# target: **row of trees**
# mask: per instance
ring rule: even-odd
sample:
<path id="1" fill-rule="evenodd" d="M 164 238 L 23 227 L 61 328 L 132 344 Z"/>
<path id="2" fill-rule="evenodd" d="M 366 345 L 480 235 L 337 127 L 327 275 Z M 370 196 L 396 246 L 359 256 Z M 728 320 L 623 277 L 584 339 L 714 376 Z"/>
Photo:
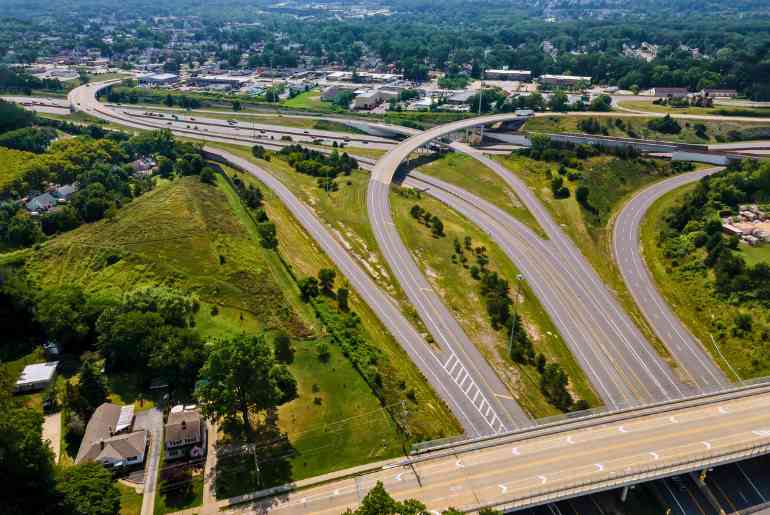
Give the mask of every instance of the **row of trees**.
<path id="1" fill-rule="evenodd" d="M 345 152 L 339 153 L 336 148 L 328 155 L 316 150 L 310 149 L 297 144 L 284 147 L 277 154 L 282 157 L 298 172 L 318 178 L 318 186 L 328 191 L 337 189 L 334 179 L 340 175 L 349 175 L 354 170 L 358 169 L 358 162 Z"/>
<path id="2" fill-rule="evenodd" d="M 431 232 L 434 237 L 439 238 L 444 236 L 444 225 L 438 216 L 433 215 L 416 203 L 410 210 L 410 215 L 419 222 L 430 228 Z"/>

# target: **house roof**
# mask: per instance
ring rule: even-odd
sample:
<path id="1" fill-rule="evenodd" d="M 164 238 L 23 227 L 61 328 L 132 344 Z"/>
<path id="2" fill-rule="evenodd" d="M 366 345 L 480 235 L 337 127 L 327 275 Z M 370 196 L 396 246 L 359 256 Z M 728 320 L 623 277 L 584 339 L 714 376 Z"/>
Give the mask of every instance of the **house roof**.
<path id="1" fill-rule="evenodd" d="M 65 199 L 74 193 L 77 189 L 75 185 L 71 184 L 67 184 L 59 187 L 53 193 L 53 197 Z"/>
<path id="2" fill-rule="evenodd" d="M 45 381 L 49 381 L 53 378 L 59 361 L 53 361 L 55 362 L 40 363 L 28 365 L 24 368 L 19 378 L 16 382 L 16 386 L 21 386 Z"/>
<path id="3" fill-rule="evenodd" d="M 143 452 L 146 439 L 146 430 L 130 432 L 133 421 L 133 406 L 128 409 L 124 406 L 108 403 L 102 403 L 95 411 L 88 423 L 76 460 L 77 464 L 87 461 L 97 461 L 105 459 L 118 460 L 136 456 Z M 131 421 L 127 423 L 127 418 L 130 413 Z M 129 432 L 115 432 L 128 430 Z"/>
<path id="4" fill-rule="evenodd" d="M 26 205 L 27 209 L 34 211 L 41 210 L 45 210 L 57 205 L 58 200 L 48 193 L 44 193 L 31 199 Z"/>
<path id="5" fill-rule="evenodd" d="M 183 440 L 201 441 L 201 414 L 196 410 L 172 410 L 168 417 L 165 430 L 165 443 Z"/>

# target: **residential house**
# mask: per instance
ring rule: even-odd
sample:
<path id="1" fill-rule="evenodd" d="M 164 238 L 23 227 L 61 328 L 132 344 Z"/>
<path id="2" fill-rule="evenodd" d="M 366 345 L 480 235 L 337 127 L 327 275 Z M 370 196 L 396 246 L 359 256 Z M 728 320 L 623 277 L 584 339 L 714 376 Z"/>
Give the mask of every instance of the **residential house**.
<path id="1" fill-rule="evenodd" d="M 56 206 L 58 204 L 58 200 L 54 196 L 49 193 L 44 193 L 34 197 L 26 203 L 26 209 L 33 213 L 45 212 Z"/>
<path id="2" fill-rule="evenodd" d="M 193 406 L 186 406 L 178 405 L 171 408 L 165 427 L 165 458 L 169 460 L 185 458 L 199 458 L 205 455 L 207 434 L 205 424 L 199 411 Z"/>
<path id="3" fill-rule="evenodd" d="M 98 462 L 109 468 L 122 468 L 134 465 L 139 465 L 144 462 L 148 439 L 148 433 L 145 429 L 135 430 L 134 425 L 135 418 L 133 405 L 120 406 L 112 403 L 103 403 L 96 410 L 87 424 L 86 431 L 76 458 L 75 463 Z"/>
<path id="4" fill-rule="evenodd" d="M 77 190 L 77 186 L 73 184 L 66 185 L 60 186 L 51 192 L 52 196 L 53 196 L 60 201 L 68 201 L 72 194 L 74 194 Z"/>
<path id="5" fill-rule="evenodd" d="M 53 362 L 32 364 L 25 367 L 15 385 L 15 392 L 18 393 L 45 389 L 55 378 L 58 361 Z"/>

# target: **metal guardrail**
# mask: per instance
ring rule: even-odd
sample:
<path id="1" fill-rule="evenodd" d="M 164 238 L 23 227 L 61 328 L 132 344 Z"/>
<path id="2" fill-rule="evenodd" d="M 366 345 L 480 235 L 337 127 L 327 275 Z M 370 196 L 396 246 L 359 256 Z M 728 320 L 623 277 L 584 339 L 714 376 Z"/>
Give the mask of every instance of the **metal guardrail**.
<path id="1" fill-rule="evenodd" d="M 705 468 L 744 460 L 770 453 L 770 443 L 765 442 L 746 448 L 744 444 L 735 444 L 718 451 L 701 453 L 693 457 L 655 466 L 650 465 L 646 466 L 629 467 L 621 471 L 611 471 L 597 479 L 594 472 L 592 477 L 541 488 L 529 488 L 525 495 L 515 500 L 464 507 L 463 511 L 477 510 L 485 508 L 508 509 L 517 509 L 555 502 L 567 498 L 654 480 Z"/>
<path id="2" fill-rule="evenodd" d="M 655 403 L 631 402 L 625 403 L 611 407 L 605 406 L 532 420 L 532 426 L 512 430 L 508 432 L 471 438 L 466 438 L 462 435 L 413 444 L 410 454 L 414 455 L 423 454 L 448 448 L 477 444 L 493 441 L 512 436 L 524 436 L 529 432 L 569 423 L 584 421 L 592 418 L 618 415 L 636 410 L 654 408 L 689 401 L 694 401 L 717 395 L 734 393 L 765 385 L 770 385 L 770 376 L 741 381 L 727 387 L 719 387 L 703 388 L 693 395 L 679 397 Z"/>

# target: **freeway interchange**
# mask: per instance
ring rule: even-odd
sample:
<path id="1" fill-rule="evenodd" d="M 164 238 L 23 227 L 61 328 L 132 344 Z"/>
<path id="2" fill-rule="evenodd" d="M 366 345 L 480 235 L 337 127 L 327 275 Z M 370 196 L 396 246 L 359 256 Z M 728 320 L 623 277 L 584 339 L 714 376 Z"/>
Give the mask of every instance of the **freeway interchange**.
<path id="1" fill-rule="evenodd" d="M 421 189 L 451 207 L 487 232 L 521 271 L 608 409 L 621 410 L 657 402 L 670 402 L 729 387 L 729 381 L 698 340 L 684 327 L 656 290 L 639 251 L 638 225 L 651 202 L 666 192 L 718 169 L 679 175 L 641 191 L 621 210 L 614 228 L 613 255 L 625 281 L 644 317 L 685 373 L 677 374 L 656 352 L 574 244 L 528 187 L 518 178 L 475 148 L 455 142 L 451 149 L 469 155 L 500 176 L 538 220 L 547 236 L 547 241 L 497 207 L 457 187 L 416 172 L 409 173 L 403 184 Z M 260 144 L 273 149 L 285 145 L 282 135 L 305 144 L 324 140 L 388 150 L 380 160 L 361 159 L 362 166 L 372 171 L 366 200 L 368 215 L 377 243 L 396 279 L 433 338 L 432 346 L 421 336 L 390 297 L 371 278 L 312 211 L 271 174 L 248 161 L 207 145 L 208 155 L 254 175 L 278 196 L 300 223 L 326 253 L 413 360 L 439 396 L 448 404 L 470 439 L 510 434 L 538 427 L 514 399 L 425 278 L 394 226 L 389 203 L 390 187 L 400 166 L 417 150 L 457 132 L 516 118 L 510 113 L 461 120 L 422 132 L 372 123 L 372 128 L 410 136 L 400 143 L 378 136 L 368 136 L 240 122 L 233 124 L 214 119 L 149 115 L 99 103 L 95 92 L 110 83 L 77 87 L 69 96 L 71 106 L 113 123 L 140 129 L 167 128 L 185 137 L 247 145 Z M 436 509 L 453 504 L 477 510 L 478 506 L 518 502 L 547 483 L 552 472 L 535 474 L 533 467 L 554 462 L 553 458 L 528 462 L 521 480 L 498 482 L 522 468 L 505 462 L 483 474 L 467 478 L 472 468 L 482 472 L 486 465 L 497 464 L 496 454 L 484 453 L 478 462 L 448 464 L 439 457 L 430 466 L 442 479 L 437 490 L 428 490 L 417 469 L 386 481 L 396 497 L 417 496 Z M 318 508 L 307 506 L 309 496 L 290 496 L 269 509 L 288 512 L 323 512 L 329 505 L 338 512 L 357 502 L 368 489 L 360 485 L 348 492 L 343 486 L 318 497 Z M 585 477 L 587 482 L 601 486 L 600 474 L 647 466 L 649 459 L 629 462 L 607 458 L 600 463 L 586 464 L 575 456 L 574 469 L 562 470 L 563 481 Z M 656 454 L 655 462 L 688 454 L 673 450 L 690 448 L 694 430 L 669 435 L 669 428 L 661 428 L 659 438 L 672 436 L 671 446 L 645 452 L 648 439 L 634 447 L 619 444 L 618 449 L 629 449 L 628 459 Z M 766 443 L 770 433 L 730 439 L 748 428 L 735 421 L 702 434 L 712 449 L 747 444 Z M 765 393 L 730 406 L 737 413 L 770 403 Z M 553 477 L 547 486 L 563 493 L 570 489 Z M 754 417 L 750 423 L 768 426 L 770 421 Z M 693 424 L 706 418 L 705 410 L 693 418 Z M 762 142 L 740 148 L 767 148 Z M 605 449 L 603 440 L 596 448 Z"/>

